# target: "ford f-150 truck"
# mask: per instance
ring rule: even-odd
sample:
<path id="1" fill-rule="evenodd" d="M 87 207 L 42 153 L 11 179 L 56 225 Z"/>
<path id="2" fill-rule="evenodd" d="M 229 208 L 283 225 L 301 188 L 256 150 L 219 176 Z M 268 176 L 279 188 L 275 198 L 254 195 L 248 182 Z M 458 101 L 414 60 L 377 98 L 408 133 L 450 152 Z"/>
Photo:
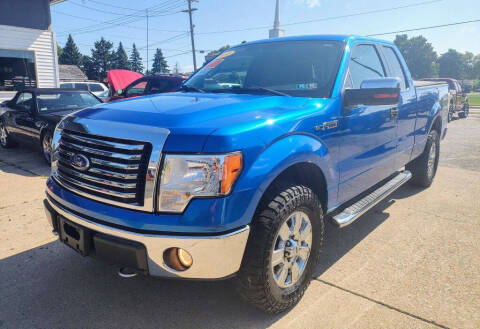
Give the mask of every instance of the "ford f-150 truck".
<path id="1" fill-rule="evenodd" d="M 69 115 L 58 124 L 53 137 L 52 172 L 47 184 L 45 205 L 47 216 L 60 240 L 84 256 L 90 255 L 118 265 L 122 277 L 141 273 L 162 277 L 196 279 L 220 279 L 234 276 L 241 296 L 266 312 L 277 313 L 296 305 L 308 286 L 321 255 L 325 222 L 329 220 L 341 227 L 349 224 L 408 180 L 425 188 L 431 184 L 436 174 L 441 140 L 447 132 L 448 85 L 436 82 L 414 82 L 398 49 L 390 42 L 356 36 L 305 36 L 281 38 L 245 43 L 227 50 L 208 63 L 184 83 L 178 92 L 148 96 L 99 105 Z"/>

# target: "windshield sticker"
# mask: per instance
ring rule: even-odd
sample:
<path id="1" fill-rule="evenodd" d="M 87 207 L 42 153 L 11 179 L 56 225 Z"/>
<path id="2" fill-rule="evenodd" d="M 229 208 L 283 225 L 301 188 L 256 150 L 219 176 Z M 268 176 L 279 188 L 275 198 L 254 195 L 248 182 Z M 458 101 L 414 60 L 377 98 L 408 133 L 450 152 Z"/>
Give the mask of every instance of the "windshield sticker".
<path id="1" fill-rule="evenodd" d="M 227 57 L 232 55 L 236 52 L 233 50 L 225 52 L 217 57 L 217 59 L 219 59 Z"/>
<path id="2" fill-rule="evenodd" d="M 316 89 L 318 88 L 318 84 L 316 83 L 305 83 L 307 84 L 301 83 L 303 84 L 297 84 L 296 87 L 297 90 L 305 90 Z"/>
<path id="3" fill-rule="evenodd" d="M 215 68 L 224 61 L 224 60 L 220 58 L 221 59 L 216 59 L 212 61 L 208 64 L 207 65 L 206 67 L 207 69 L 211 69 Z"/>

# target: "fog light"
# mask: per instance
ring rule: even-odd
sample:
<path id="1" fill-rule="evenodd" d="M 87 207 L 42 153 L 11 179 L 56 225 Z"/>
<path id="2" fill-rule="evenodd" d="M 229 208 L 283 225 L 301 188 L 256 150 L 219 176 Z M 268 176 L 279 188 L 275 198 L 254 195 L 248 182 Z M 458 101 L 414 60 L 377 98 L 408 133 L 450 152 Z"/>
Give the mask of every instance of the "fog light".
<path id="1" fill-rule="evenodd" d="M 180 248 L 168 248 L 164 253 L 164 261 L 166 265 L 175 270 L 180 271 L 184 271 L 191 267 L 193 260 L 192 256 L 185 250 Z"/>

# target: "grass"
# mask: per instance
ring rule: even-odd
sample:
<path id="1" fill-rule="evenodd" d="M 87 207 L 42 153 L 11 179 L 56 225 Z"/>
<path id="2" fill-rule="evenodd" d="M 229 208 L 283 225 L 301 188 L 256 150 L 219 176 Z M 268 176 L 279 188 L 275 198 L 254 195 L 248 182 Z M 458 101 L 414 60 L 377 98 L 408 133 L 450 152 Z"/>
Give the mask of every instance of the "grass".
<path id="1" fill-rule="evenodd" d="M 466 96 L 468 96 L 468 101 L 470 106 L 480 106 L 480 93 L 470 93 Z"/>

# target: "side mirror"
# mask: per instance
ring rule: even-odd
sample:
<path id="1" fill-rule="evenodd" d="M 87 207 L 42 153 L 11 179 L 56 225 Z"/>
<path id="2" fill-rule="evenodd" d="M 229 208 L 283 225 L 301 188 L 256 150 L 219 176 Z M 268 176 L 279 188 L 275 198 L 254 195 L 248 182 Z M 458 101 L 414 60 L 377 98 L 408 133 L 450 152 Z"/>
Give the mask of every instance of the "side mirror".
<path id="1" fill-rule="evenodd" d="M 360 105 L 397 105 L 399 101 L 400 87 L 400 80 L 396 78 L 381 78 L 377 79 L 364 80 L 361 85 L 360 89 L 346 89 L 344 92 L 343 101 L 344 107 L 349 108 Z"/>

